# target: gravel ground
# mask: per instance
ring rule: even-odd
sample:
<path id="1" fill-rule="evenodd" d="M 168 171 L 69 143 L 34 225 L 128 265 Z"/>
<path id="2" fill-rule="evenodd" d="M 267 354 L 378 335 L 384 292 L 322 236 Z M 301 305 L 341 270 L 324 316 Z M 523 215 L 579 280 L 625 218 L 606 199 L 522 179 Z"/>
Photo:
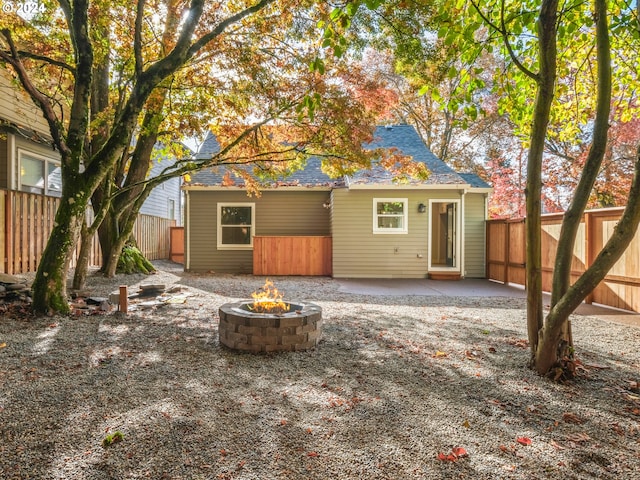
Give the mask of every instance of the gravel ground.
<path id="1" fill-rule="evenodd" d="M 269 355 L 240 354 L 221 348 L 217 339 L 217 307 L 223 303 L 248 297 L 264 279 L 248 276 L 186 274 L 169 262 L 157 262 L 160 272 L 150 277 L 130 276 L 108 280 L 94 275 L 88 280 L 92 295 L 106 295 L 122 284 L 163 283 L 192 294 L 185 303 L 118 313 L 30 319 L 16 313 L 0 320 L 0 479 L 458 479 L 640 479 L 640 328 L 609 323 L 594 317 L 579 317 L 574 320 L 574 335 L 581 366 L 579 379 L 567 384 L 555 384 L 528 370 L 524 299 L 354 295 L 339 292 L 337 281 L 325 278 L 274 278 L 286 299 L 312 301 L 323 307 L 323 336 L 315 351 Z M 110 447 L 102 444 L 119 431 Z"/>

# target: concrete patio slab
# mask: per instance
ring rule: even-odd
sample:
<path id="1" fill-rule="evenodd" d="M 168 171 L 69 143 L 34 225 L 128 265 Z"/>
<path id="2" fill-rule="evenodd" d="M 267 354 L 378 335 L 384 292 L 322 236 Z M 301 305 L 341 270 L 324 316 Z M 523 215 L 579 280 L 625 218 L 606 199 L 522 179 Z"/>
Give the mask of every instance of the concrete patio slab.
<path id="1" fill-rule="evenodd" d="M 402 296 L 407 295 L 430 296 L 458 296 L 481 297 L 510 297 L 525 298 L 526 294 L 523 289 L 481 279 L 465 279 L 457 281 L 449 281 L 422 279 L 335 279 L 340 285 L 339 291 L 346 293 L 376 295 Z"/>
<path id="2" fill-rule="evenodd" d="M 497 297 L 526 298 L 526 292 L 522 287 L 507 285 L 483 279 L 464 279 L 457 281 L 447 281 L 423 279 L 335 279 L 340 286 L 339 291 L 346 293 L 379 296 L 422 296 L 479 297 Z M 594 316 L 609 321 L 633 326 L 640 327 L 640 314 L 616 309 L 600 305 L 583 303 L 576 311 L 577 315 Z M 550 299 L 549 295 L 545 294 L 542 302 L 548 307 Z"/>

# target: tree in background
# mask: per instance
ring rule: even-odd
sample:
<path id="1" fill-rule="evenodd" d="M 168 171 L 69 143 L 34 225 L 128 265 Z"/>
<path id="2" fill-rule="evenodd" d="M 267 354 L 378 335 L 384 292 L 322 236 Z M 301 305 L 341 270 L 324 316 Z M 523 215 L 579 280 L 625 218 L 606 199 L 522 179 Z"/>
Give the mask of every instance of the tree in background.
<path id="1" fill-rule="evenodd" d="M 640 123 L 637 119 L 621 120 L 621 113 L 614 115 L 610 122 L 607 147 L 604 156 L 602 165 L 586 208 L 604 208 L 626 206 L 627 196 L 633 176 L 635 143 L 640 136 Z M 544 166 L 545 190 L 557 199 L 563 210 L 568 207 L 571 197 L 571 192 L 576 188 L 578 179 L 588 156 L 591 131 L 584 131 L 567 141 L 548 139 L 546 150 L 547 154 Z M 612 100 L 612 108 L 616 108 L 617 101 Z"/>
<path id="2" fill-rule="evenodd" d="M 522 149 L 514 160 L 512 156 L 505 158 L 499 150 L 492 150 L 489 155 L 489 159 L 486 164 L 485 173 L 486 180 L 493 186 L 493 192 L 489 199 L 488 214 L 490 218 L 513 218 L 524 217 L 525 213 L 523 157 L 525 153 Z"/>
<path id="3" fill-rule="evenodd" d="M 107 260 L 119 254 L 117 242 L 125 238 L 131 213 L 141 205 L 147 188 L 167 178 L 216 164 L 257 162 L 260 170 L 272 174 L 299 167 L 308 155 L 319 152 L 334 163 L 327 168 L 335 173 L 355 168 L 349 162 L 366 166 L 375 153 L 362 151 L 362 144 L 371 139 L 373 118 L 353 97 L 348 84 L 323 80 L 329 63 L 316 56 L 310 70 L 306 61 L 314 56 L 313 45 L 298 43 L 295 37 L 290 42 L 280 33 L 298 30 L 299 39 L 308 34 L 318 21 L 329 13 L 325 3 L 261 0 L 250 3 L 226 2 L 213 4 L 200 0 L 119 2 L 59 0 L 57 8 L 52 8 L 26 21 L 11 15 L 3 15 L 0 60 L 10 66 L 19 84 L 43 112 L 61 159 L 62 195 L 53 230 L 40 262 L 33 286 L 33 308 L 37 313 L 67 312 L 66 275 L 90 202 L 95 203 L 97 223 L 110 215 L 106 229 L 107 246 L 114 245 Z M 222 148 L 218 155 L 201 161 L 183 160 L 155 179 L 147 180 L 151 150 L 158 140 L 170 138 L 162 134 L 177 127 L 186 135 L 210 124 L 214 125 Z M 296 143 L 283 144 L 294 136 Z"/>
<path id="4" fill-rule="evenodd" d="M 436 155 L 457 170 L 476 173 L 495 187 L 489 203 L 491 217 L 512 217 L 524 214 L 524 181 L 522 175 L 527 163 L 523 152 L 523 143 L 509 117 L 509 113 L 500 108 L 498 95 L 493 89 L 495 72 L 505 69 L 504 61 L 500 56 L 488 51 L 478 51 L 472 63 L 461 62 L 458 45 L 437 34 L 447 29 L 440 22 L 439 11 L 451 8 L 448 2 L 408 2 L 390 0 L 375 10 L 357 9 L 347 36 L 352 43 L 363 48 L 361 67 L 364 73 L 386 88 L 378 96 L 388 101 L 387 119 L 391 122 L 405 122 L 414 125 L 425 143 Z"/>

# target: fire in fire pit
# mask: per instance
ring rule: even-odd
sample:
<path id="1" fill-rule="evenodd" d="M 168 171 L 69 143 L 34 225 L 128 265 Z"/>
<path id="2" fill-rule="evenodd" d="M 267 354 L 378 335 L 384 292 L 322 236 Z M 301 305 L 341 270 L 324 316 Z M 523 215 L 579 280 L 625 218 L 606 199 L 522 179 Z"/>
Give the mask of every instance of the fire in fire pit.
<path id="1" fill-rule="evenodd" d="M 232 349 L 257 353 L 261 352 L 300 351 L 314 348 L 319 343 L 322 321 L 322 309 L 315 304 L 304 302 L 285 302 L 273 283 L 268 278 L 261 290 L 252 294 L 253 301 L 249 300 L 224 304 L 219 309 L 219 339 L 221 344 Z"/>
<path id="2" fill-rule="evenodd" d="M 286 303 L 282 300 L 283 296 L 277 289 L 272 281 L 267 278 L 261 289 L 252 293 L 252 297 L 254 300 L 252 306 L 248 307 L 250 311 L 258 313 L 283 313 L 290 310 L 290 304 Z"/>

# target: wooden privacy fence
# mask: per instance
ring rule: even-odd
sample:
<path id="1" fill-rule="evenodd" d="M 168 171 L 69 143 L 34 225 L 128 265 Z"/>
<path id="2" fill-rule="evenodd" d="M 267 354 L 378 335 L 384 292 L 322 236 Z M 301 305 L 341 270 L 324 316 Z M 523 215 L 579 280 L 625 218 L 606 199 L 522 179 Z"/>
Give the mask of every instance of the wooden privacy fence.
<path id="1" fill-rule="evenodd" d="M 0 224 L 4 228 L 0 237 L 0 252 L 3 256 L 3 260 L 0 264 L 0 273 L 16 274 L 36 271 L 53 226 L 55 214 L 60 202 L 60 198 L 21 192 L 0 190 Z M 169 258 L 170 235 L 169 228 L 175 225 L 175 221 L 147 215 L 139 215 L 134 228 L 134 236 L 142 253 L 150 260 Z M 90 266 L 100 266 L 101 256 L 98 239 L 94 236 L 90 259 Z"/>
<path id="2" fill-rule="evenodd" d="M 330 276 L 332 272 L 332 239 L 328 236 L 296 236 L 292 237 L 270 236 L 255 236 L 254 240 L 253 259 L 253 275 L 301 275 Z"/>
<path id="3" fill-rule="evenodd" d="M 170 245 L 169 260 L 178 263 L 184 263 L 184 227 L 170 227 Z"/>
<path id="4" fill-rule="evenodd" d="M 487 222 L 487 275 L 489 279 L 509 284 L 525 285 L 525 264 L 526 258 L 525 219 L 514 220 L 491 220 Z M 640 235 L 637 231 L 635 236 L 627 250 L 601 283 L 587 299 L 587 303 L 596 303 L 622 309 L 640 312 Z M 582 218 L 575 244 L 571 275 L 573 281 L 588 268 L 611 236 L 623 210 L 622 208 L 586 211 Z M 542 286 L 544 291 L 551 292 L 552 276 L 563 214 L 551 214 L 542 216 Z"/>

